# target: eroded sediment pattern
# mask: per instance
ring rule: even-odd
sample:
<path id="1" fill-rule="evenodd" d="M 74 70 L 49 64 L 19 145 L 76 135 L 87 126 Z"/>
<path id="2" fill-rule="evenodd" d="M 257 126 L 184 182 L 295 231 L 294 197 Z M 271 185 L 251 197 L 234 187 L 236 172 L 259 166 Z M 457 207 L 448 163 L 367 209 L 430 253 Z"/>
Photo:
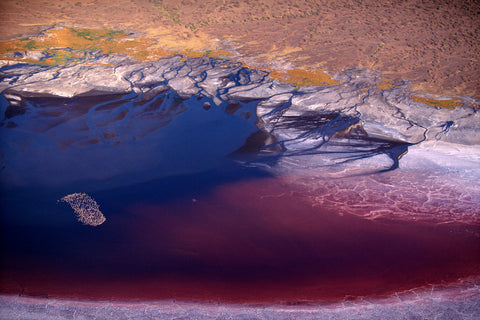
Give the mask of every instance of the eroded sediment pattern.
<path id="1" fill-rule="evenodd" d="M 32 115 L 53 116 L 49 113 L 39 113 L 39 103 L 31 103 L 32 98 L 44 97 L 73 98 L 115 95 L 129 95 L 121 98 L 109 96 L 111 101 L 91 105 L 84 111 L 96 112 L 99 119 L 101 114 L 119 117 L 105 119 L 108 123 L 121 121 L 140 112 L 127 107 L 127 102 L 133 102 L 136 107 L 146 112 L 145 106 L 149 106 L 148 115 L 154 115 L 161 109 L 169 109 L 173 107 L 170 103 L 158 99 L 165 91 L 175 92 L 175 97 L 186 100 L 196 97 L 198 106 L 209 105 L 219 107 L 233 113 L 242 112 L 248 102 L 254 102 L 261 128 L 283 139 L 288 150 L 300 142 L 316 140 L 315 147 L 336 135 L 345 136 L 354 129 L 362 129 L 356 133 L 410 144 L 428 140 L 438 140 L 469 144 L 479 144 L 480 138 L 474 134 L 478 117 L 475 101 L 467 98 L 458 102 L 459 107 L 452 109 L 433 108 L 422 103 L 412 95 L 407 83 L 399 82 L 394 86 L 383 88 L 381 74 L 364 69 L 351 69 L 337 76 L 342 84 L 327 86 L 307 86 L 297 89 L 290 84 L 271 79 L 267 72 L 246 68 L 242 64 L 208 57 L 187 59 L 178 56 L 161 59 L 157 62 L 141 63 L 117 56 L 97 55 L 83 63 L 58 67 L 51 67 L 28 65 L 16 65 L 3 68 L 0 87 L 6 100 L 3 106 L 5 114 L 2 125 L 11 127 L 22 124 L 20 115 L 28 111 Z M 100 135 L 107 132 L 106 123 L 92 123 L 99 140 L 105 141 Z M 54 127 L 70 119 L 63 119 L 52 126 Z"/>
<path id="2" fill-rule="evenodd" d="M 304 192 L 298 197 L 305 197 L 313 206 L 343 214 L 351 214 L 370 219 L 388 219 L 437 223 L 461 222 L 471 224 L 480 224 L 480 186 L 473 184 L 469 184 L 452 174 L 446 176 L 437 172 L 422 172 L 400 169 L 396 171 L 383 174 L 347 177 L 335 177 L 335 174 L 327 176 L 294 177 L 286 179 L 290 184 L 299 186 Z"/>
<path id="3" fill-rule="evenodd" d="M 407 146 L 428 140 L 443 141 L 467 145 L 479 145 L 480 138 L 477 132 L 479 123 L 478 106 L 474 100 L 465 97 L 454 109 L 435 108 L 424 104 L 413 96 L 406 82 L 397 82 L 395 86 L 382 87 L 382 75 L 370 70 L 351 69 L 336 77 L 341 85 L 296 87 L 270 78 L 267 72 L 246 68 L 242 64 L 208 57 L 184 59 L 180 56 L 160 59 L 156 62 L 135 62 L 122 56 L 107 56 L 91 53 L 92 57 L 83 63 L 58 67 L 19 65 L 5 67 L 1 70 L 2 110 L 4 114 L 1 130 L 20 131 L 27 135 L 43 136 L 62 148 L 100 144 L 115 145 L 140 139 L 159 130 L 189 108 L 219 109 L 248 119 L 256 114 L 258 127 L 276 139 L 274 145 L 282 148 L 283 154 L 347 153 L 354 158 L 383 153 L 390 154 L 394 162 L 392 168 L 398 167 L 398 159 L 405 151 Z"/>

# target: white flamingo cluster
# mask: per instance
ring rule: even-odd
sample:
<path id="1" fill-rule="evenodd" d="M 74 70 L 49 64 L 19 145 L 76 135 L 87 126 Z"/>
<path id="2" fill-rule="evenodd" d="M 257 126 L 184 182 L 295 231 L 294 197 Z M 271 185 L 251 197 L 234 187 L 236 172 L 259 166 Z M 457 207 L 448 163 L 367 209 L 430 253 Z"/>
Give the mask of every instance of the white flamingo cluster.
<path id="1" fill-rule="evenodd" d="M 85 225 L 96 226 L 100 225 L 106 221 L 106 219 L 100 210 L 98 204 L 88 195 L 84 193 L 75 193 L 65 196 L 59 200 L 66 202 L 71 206 L 74 211 L 76 215 L 78 220 Z"/>

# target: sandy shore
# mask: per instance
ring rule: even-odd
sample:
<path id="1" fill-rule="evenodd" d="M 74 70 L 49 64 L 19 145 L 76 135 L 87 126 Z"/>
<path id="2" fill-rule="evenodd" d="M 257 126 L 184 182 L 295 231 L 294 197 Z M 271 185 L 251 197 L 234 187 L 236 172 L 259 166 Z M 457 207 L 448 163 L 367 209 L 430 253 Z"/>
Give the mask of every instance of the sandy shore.
<path id="1" fill-rule="evenodd" d="M 480 292 L 478 286 L 478 280 L 471 279 L 458 287 L 454 284 L 447 287 L 439 288 L 432 287 L 416 289 L 398 293 L 392 296 L 374 300 L 368 299 L 347 300 L 332 304 L 314 304 L 306 303 L 298 305 L 290 305 L 286 304 L 274 305 L 220 304 L 215 302 L 209 303 L 178 302 L 173 300 L 157 301 L 120 302 L 112 301 L 81 301 L 41 298 L 32 298 L 8 295 L 0 295 L 0 319 L 54 319 L 58 320 L 69 319 L 91 319 L 92 317 L 104 319 L 175 319 L 179 318 L 192 319 L 250 319 L 254 320 L 277 319 L 344 319 L 348 320 L 387 319 L 438 319 L 453 320 L 457 319 L 468 320 L 476 319 L 480 313 Z"/>

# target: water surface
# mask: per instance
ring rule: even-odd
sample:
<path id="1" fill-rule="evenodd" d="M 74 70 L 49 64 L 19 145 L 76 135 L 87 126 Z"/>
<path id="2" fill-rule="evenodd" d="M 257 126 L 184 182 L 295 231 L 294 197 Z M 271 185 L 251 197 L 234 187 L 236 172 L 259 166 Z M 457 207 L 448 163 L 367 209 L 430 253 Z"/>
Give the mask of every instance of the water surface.
<path id="1" fill-rule="evenodd" d="M 259 133 L 254 118 L 256 101 L 235 102 L 219 107 L 201 95 L 182 100 L 174 91 L 164 90 L 152 97 L 125 95 L 69 99 L 34 97 L 26 99 L 16 114 L 6 114 L 6 119 L 15 119 L 16 126 L 6 124 L 0 128 L 4 166 L 2 173 L 2 242 L 1 289 L 2 293 L 85 299 L 146 300 L 169 299 L 265 303 L 339 300 L 365 296 L 380 296 L 427 285 L 448 283 L 480 274 L 480 224 L 475 189 L 464 188 L 437 170 L 378 170 L 392 166 L 387 152 L 396 144 L 352 137 L 342 140 L 341 147 L 366 148 L 372 167 L 355 174 L 332 175 L 327 165 L 286 171 L 277 163 L 305 163 L 327 158 L 328 154 L 284 156 L 274 143 L 269 150 L 260 150 L 274 139 L 266 133 Z M 96 227 L 80 224 L 70 206 L 57 200 L 69 194 L 83 192 L 94 198 L 107 221 Z M 382 152 L 371 152 L 368 143 L 376 142 Z M 274 157 L 257 157 L 267 151 Z"/>

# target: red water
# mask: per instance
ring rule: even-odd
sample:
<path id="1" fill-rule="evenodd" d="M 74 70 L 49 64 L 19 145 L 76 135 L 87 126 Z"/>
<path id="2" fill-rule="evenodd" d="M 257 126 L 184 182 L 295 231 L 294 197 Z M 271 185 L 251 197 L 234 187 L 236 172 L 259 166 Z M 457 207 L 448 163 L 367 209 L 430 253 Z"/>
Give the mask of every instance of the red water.
<path id="1" fill-rule="evenodd" d="M 131 203 L 126 209 L 127 214 L 117 215 L 112 212 L 104 212 L 108 220 L 87 242 L 81 243 L 64 236 L 74 253 L 66 258 L 29 255 L 6 257 L 2 270 L 2 292 L 84 299 L 145 300 L 170 299 L 201 301 L 265 303 L 280 302 L 329 301 L 362 296 L 379 296 L 426 285 L 452 282 L 464 277 L 480 275 L 480 226 L 457 223 L 440 224 L 392 220 L 373 221 L 312 205 L 303 188 L 298 188 L 279 178 L 266 178 L 222 185 L 197 198 L 187 196 L 167 202 Z"/>

